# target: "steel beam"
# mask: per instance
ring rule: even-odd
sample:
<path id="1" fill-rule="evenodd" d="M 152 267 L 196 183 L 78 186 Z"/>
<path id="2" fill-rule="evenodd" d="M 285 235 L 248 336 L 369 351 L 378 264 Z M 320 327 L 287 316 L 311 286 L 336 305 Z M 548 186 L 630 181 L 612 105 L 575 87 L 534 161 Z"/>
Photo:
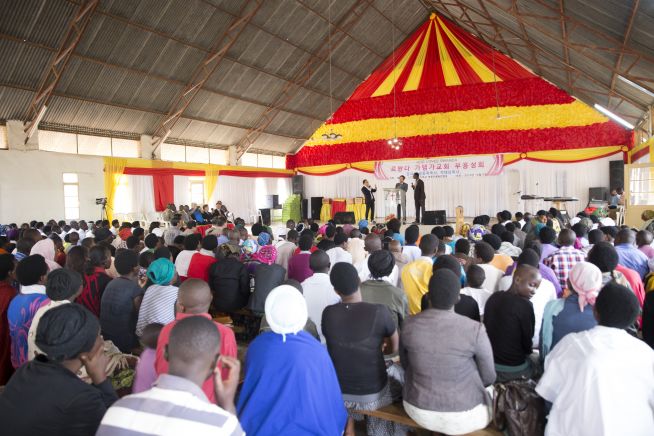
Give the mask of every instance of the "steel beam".
<path id="1" fill-rule="evenodd" d="M 242 7 L 240 12 L 241 16 L 233 20 L 227 30 L 221 34 L 206 57 L 197 66 L 192 78 L 178 95 L 174 102 L 170 107 L 167 113 L 153 133 L 153 147 L 152 154 L 154 159 L 155 152 L 168 136 L 175 125 L 194 98 L 218 66 L 227 52 L 238 39 L 247 25 L 263 4 L 263 0 L 248 0 Z"/>
<path id="2" fill-rule="evenodd" d="M 326 40 L 321 44 L 321 48 L 315 57 L 309 58 L 305 64 L 300 68 L 291 81 L 289 81 L 271 105 L 259 118 L 242 138 L 236 143 L 237 159 L 241 158 L 260 136 L 265 128 L 269 126 L 279 112 L 280 108 L 293 98 L 299 90 L 298 85 L 305 83 L 310 79 L 317 68 L 321 63 L 320 59 L 327 59 L 334 46 L 338 47 L 348 34 L 345 32 L 350 30 L 361 18 L 363 14 L 370 5 L 370 0 L 357 0 L 352 6 L 342 17 L 334 27 L 340 31 L 331 38 L 331 44 Z"/>
<path id="3" fill-rule="evenodd" d="M 30 104 L 27 114 L 27 123 L 25 127 L 26 136 L 25 143 L 27 142 L 34 132 L 43 116 L 53 92 L 57 85 L 63 73 L 89 22 L 91 17 L 100 0 L 89 0 L 80 5 L 76 14 L 68 24 L 65 35 L 57 51 L 51 59 L 46 69 L 42 75 L 38 89 Z"/>
<path id="4" fill-rule="evenodd" d="M 614 91 L 616 82 L 618 76 L 624 54 L 624 50 L 630 38 L 633 27 L 634 20 L 639 6 L 640 0 L 634 0 L 632 7 L 631 13 L 629 18 L 627 24 L 625 31 L 620 53 L 616 62 L 615 67 L 612 73 L 611 81 L 610 86 L 611 91 Z"/>

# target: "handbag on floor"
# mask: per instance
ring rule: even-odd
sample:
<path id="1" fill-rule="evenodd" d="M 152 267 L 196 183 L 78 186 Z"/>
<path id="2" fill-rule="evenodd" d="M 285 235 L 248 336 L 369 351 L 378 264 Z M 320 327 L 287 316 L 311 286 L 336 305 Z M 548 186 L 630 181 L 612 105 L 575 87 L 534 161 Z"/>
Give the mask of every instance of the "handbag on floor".
<path id="1" fill-rule="evenodd" d="M 508 432 L 509 436 L 539 436 L 544 434 L 546 412 L 544 400 L 535 392 L 536 382 L 530 379 L 523 379 L 502 383 L 498 383 L 494 385 L 495 392 L 493 398 L 493 423 L 498 430 Z"/>

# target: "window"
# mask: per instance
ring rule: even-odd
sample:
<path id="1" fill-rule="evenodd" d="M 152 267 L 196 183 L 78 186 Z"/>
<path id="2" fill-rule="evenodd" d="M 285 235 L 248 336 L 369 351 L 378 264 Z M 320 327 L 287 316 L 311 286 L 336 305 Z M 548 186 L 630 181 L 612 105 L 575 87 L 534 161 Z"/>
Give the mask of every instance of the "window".
<path id="1" fill-rule="evenodd" d="M 161 146 L 161 159 L 163 160 L 170 161 L 185 162 L 185 147 L 182 145 L 163 143 Z"/>
<path id="2" fill-rule="evenodd" d="M 255 153 L 244 153 L 241 159 L 241 163 L 240 163 L 242 166 L 246 166 L 257 167 L 258 162 L 257 161 L 257 154 Z"/>
<path id="3" fill-rule="evenodd" d="M 8 149 L 7 132 L 6 126 L 0 126 L 0 149 Z"/>
<path id="4" fill-rule="evenodd" d="M 263 168 L 272 168 L 273 166 L 273 157 L 272 155 L 264 154 L 258 154 L 257 157 L 257 166 Z"/>
<path id="5" fill-rule="evenodd" d="M 195 203 L 200 206 L 204 204 L 204 177 L 189 177 L 190 189 L 190 197 L 191 203 Z"/>
<path id="6" fill-rule="evenodd" d="M 186 146 L 186 162 L 193 163 L 198 163 L 209 164 L 209 149 L 207 148 Z"/>
<path id="7" fill-rule="evenodd" d="M 78 154 L 103 156 L 111 156 L 111 138 L 86 135 L 77 135 L 77 150 Z"/>
<path id="8" fill-rule="evenodd" d="M 65 210 L 65 220 L 74 220 L 79 219 L 79 188 L 78 175 L 75 173 L 63 173 L 64 206 Z"/>
<path id="9" fill-rule="evenodd" d="M 283 156 L 273 156 L 273 168 L 282 169 L 286 169 L 286 158 Z"/>
<path id="10" fill-rule="evenodd" d="M 220 149 L 210 149 L 210 163 L 216 165 L 227 165 L 228 161 L 228 150 Z"/>
<path id="11" fill-rule="evenodd" d="M 41 150 L 55 152 L 77 154 L 77 135 L 70 133 L 66 133 L 50 131 L 38 131 L 39 139 L 39 149 Z"/>
<path id="12" fill-rule="evenodd" d="M 112 155 L 115 157 L 138 158 L 140 153 L 140 141 L 134 140 L 111 138 L 111 147 Z"/>

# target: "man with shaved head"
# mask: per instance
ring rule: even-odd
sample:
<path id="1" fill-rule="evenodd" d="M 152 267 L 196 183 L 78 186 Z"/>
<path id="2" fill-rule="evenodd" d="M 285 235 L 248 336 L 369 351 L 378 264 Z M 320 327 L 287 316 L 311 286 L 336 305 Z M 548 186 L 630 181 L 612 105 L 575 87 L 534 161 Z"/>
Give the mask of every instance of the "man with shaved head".
<path id="1" fill-rule="evenodd" d="M 573 268 L 576 263 L 584 261 L 586 256 L 584 252 L 573 247 L 576 239 L 576 235 L 571 229 L 563 229 L 558 236 L 558 243 L 561 248 L 542 261 L 553 270 L 559 282 L 562 289 L 567 289 L 569 271 Z"/>
<path id="2" fill-rule="evenodd" d="M 535 294 L 542 280 L 539 270 L 532 266 L 523 263 L 517 267 L 513 275 L 513 281 L 509 290 L 495 292 L 487 301 L 484 312 L 484 323 L 492 346 L 498 383 L 517 379 L 523 376 L 530 378 L 534 373 L 534 367 L 529 357 L 532 352 L 532 340 L 535 329 L 535 319 L 533 306 L 530 300 Z"/>
<path id="3" fill-rule="evenodd" d="M 177 323 L 189 317 L 200 317 L 212 320 L 208 312 L 212 301 L 212 294 L 208 284 L 200 279 L 188 279 L 180 286 L 176 306 L 176 319 L 162 328 L 158 339 L 155 366 L 158 375 L 167 374 L 169 369 L 169 363 L 165 358 L 165 350 L 171 336 L 171 332 Z M 236 358 L 237 354 L 237 348 L 234 334 L 231 329 L 217 322 L 213 322 L 221 337 L 220 355 Z M 216 403 L 213 380 L 209 378 L 202 384 L 202 389 L 211 403 Z M 229 369 L 222 368 L 222 376 L 224 381 L 229 377 Z M 216 366 L 216 370 L 221 370 L 221 366 Z"/>
<path id="4" fill-rule="evenodd" d="M 628 229 L 622 229 L 617 234 L 615 238 L 615 248 L 618 253 L 620 265 L 638 272 L 642 280 L 649 273 L 648 260 L 648 256 L 635 246 L 636 236 L 632 230 Z"/>
<path id="5" fill-rule="evenodd" d="M 165 347 L 165 358 L 169 367 L 168 373 L 160 375 L 154 387 L 146 391 L 126 397 L 116 403 L 115 407 L 109 409 L 103 419 L 97 434 L 101 436 L 132 436 L 145 434 L 154 435 L 189 434 L 209 434 L 238 436 L 244 434 L 235 414 L 234 399 L 239 380 L 240 368 L 239 360 L 220 354 L 221 336 L 210 320 L 199 316 L 191 316 L 179 321 L 169 334 L 169 341 Z M 211 385 L 212 391 L 218 405 L 211 404 L 205 395 L 207 382 Z M 198 304 L 203 298 L 199 292 L 190 299 Z M 229 377 L 221 377 L 216 365 L 222 366 Z"/>
<path id="6" fill-rule="evenodd" d="M 313 272 L 313 275 L 304 280 L 301 284 L 308 311 L 308 317 L 316 326 L 321 342 L 325 344 L 325 339 L 323 335 L 321 327 L 322 323 L 322 313 L 326 307 L 340 302 L 340 298 L 335 292 L 330 280 L 329 274 L 331 265 L 329 256 L 324 250 L 318 250 L 310 254 L 309 263 L 310 268 Z"/>

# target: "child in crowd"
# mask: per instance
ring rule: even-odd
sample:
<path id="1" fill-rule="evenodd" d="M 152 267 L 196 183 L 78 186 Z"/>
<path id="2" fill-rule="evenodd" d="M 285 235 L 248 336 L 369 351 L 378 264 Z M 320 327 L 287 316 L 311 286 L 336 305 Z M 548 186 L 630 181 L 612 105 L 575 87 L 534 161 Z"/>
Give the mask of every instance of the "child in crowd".
<path id="1" fill-rule="evenodd" d="M 477 303 L 479 308 L 480 316 L 483 316 L 486 303 L 489 298 L 492 294 L 489 290 L 485 289 L 483 285 L 486 279 L 485 270 L 478 265 L 473 264 L 468 267 L 466 276 L 467 280 L 467 286 L 461 289 L 461 294 L 471 296 Z"/>
<path id="2" fill-rule="evenodd" d="M 163 325 L 159 323 L 154 323 L 146 325 L 140 340 L 143 350 L 140 356 L 135 370 L 134 381 L 132 388 L 132 393 L 137 393 L 145 391 L 151 388 L 157 377 L 157 373 L 155 369 L 156 352 L 157 342 Z"/>

